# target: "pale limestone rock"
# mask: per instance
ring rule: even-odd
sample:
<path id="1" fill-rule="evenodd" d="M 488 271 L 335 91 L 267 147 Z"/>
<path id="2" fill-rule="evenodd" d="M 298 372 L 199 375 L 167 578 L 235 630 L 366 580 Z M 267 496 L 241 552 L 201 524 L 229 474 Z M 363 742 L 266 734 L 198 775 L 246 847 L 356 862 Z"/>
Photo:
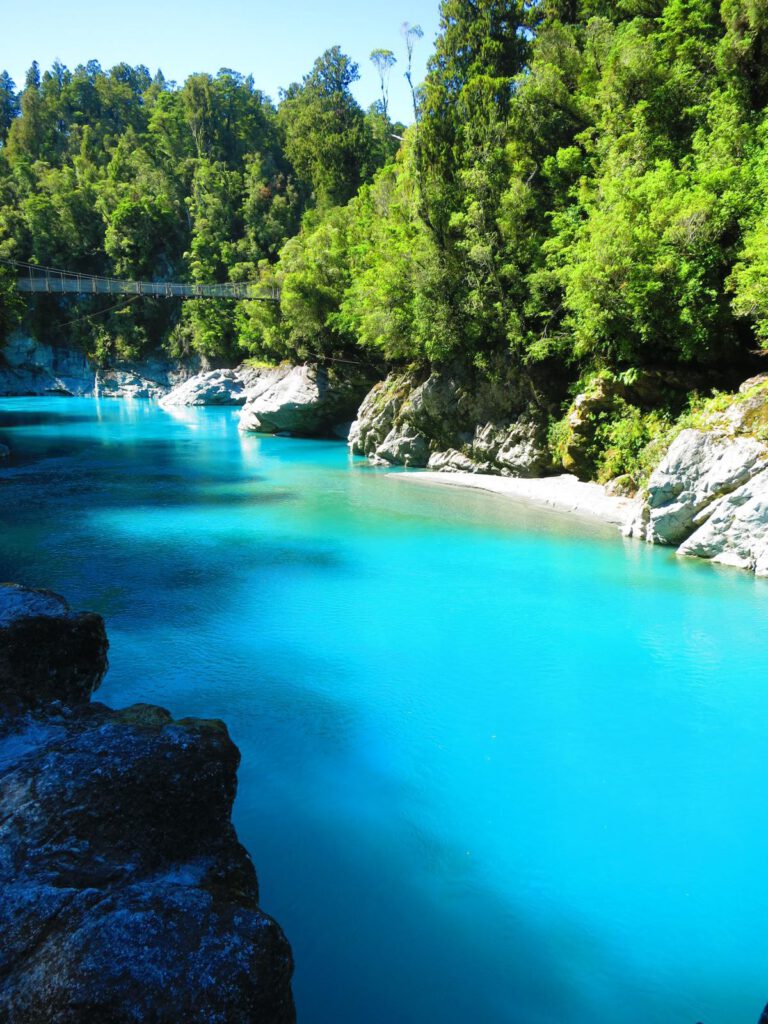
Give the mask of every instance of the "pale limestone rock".
<path id="1" fill-rule="evenodd" d="M 227 369 L 219 369 L 198 374 L 181 383 L 159 400 L 162 407 L 174 406 L 241 405 L 246 401 L 246 392 L 244 383 L 237 370 Z"/>
<path id="2" fill-rule="evenodd" d="M 644 494 L 636 505 L 624 531 L 626 535 L 661 544 L 681 544 L 707 517 L 715 500 L 738 489 L 768 462 L 768 447 L 751 437 L 729 437 L 687 428 L 676 438 L 664 459 L 651 476 Z"/>
<path id="3" fill-rule="evenodd" d="M 407 388 L 404 380 L 398 383 L 396 378 L 391 377 L 386 380 L 375 384 L 362 401 L 350 430 L 348 442 L 352 454 L 374 457 L 377 448 L 385 441 L 393 429 L 396 417 L 402 405 Z"/>
<path id="4" fill-rule="evenodd" d="M 429 449 L 427 440 L 423 435 L 417 432 L 405 434 L 393 429 L 380 445 L 376 448 L 374 457 L 377 462 L 419 468 L 426 466 L 429 455 Z"/>
<path id="5" fill-rule="evenodd" d="M 543 422 L 511 407 L 492 420 L 489 415 L 499 411 L 499 396 L 475 392 L 461 375 L 435 371 L 423 382 L 415 374 L 394 374 L 375 386 L 363 401 L 350 434 L 351 453 L 367 456 L 375 461 L 422 467 L 448 472 L 484 472 L 508 476 L 537 476 L 551 468 Z"/>
<path id="6" fill-rule="evenodd" d="M 496 432 L 491 444 L 485 447 L 477 434 L 472 449 L 479 455 L 487 454 L 490 460 L 499 466 L 503 475 L 526 477 L 534 477 L 542 475 L 550 466 L 551 461 L 546 442 L 545 432 L 539 423 L 529 420 L 522 419 L 503 430 Z"/>
<path id="7" fill-rule="evenodd" d="M 709 507 L 706 521 L 678 548 L 678 554 L 711 559 L 716 562 L 752 570 L 759 575 L 768 576 L 768 469 L 764 469 L 738 488 L 720 499 Z"/>
<path id="8" fill-rule="evenodd" d="M 323 367 L 306 366 L 284 366 L 255 371 L 253 379 L 246 383 L 247 397 L 240 416 L 240 430 L 267 433 L 286 433 L 306 436 L 331 435 L 339 423 L 349 421 L 370 383 L 352 375 L 331 377 Z"/>
<path id="9" fill-rule="evenodd" d="M 479 464 L 461 452 L 454 449 L 448 449 L 447 451 L 435 452 L 430 455 L 427 464 L 427 469 L 431 471 L 475 473 L 480 472 L 491 472 L 487 464 Z"/>

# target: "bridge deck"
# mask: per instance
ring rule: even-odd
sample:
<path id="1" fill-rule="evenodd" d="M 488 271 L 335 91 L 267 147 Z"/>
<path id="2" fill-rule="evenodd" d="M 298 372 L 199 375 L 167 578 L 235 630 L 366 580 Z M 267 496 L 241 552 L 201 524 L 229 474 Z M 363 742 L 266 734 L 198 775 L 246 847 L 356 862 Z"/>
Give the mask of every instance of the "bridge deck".
<path id="1" fill-rule="evenodd" d="M 169 282 L 130 281 L 64 272 L 40 272 L 34 271 L 18 278 L 17 285 L 19 291 L 28 293 L 126 295 L 152 296 L 167 298 L 209 298 L 252 299 L 264 301 L 279 301 L 279 290 L 248 282 L 240 283 L 197 284 Z"/>

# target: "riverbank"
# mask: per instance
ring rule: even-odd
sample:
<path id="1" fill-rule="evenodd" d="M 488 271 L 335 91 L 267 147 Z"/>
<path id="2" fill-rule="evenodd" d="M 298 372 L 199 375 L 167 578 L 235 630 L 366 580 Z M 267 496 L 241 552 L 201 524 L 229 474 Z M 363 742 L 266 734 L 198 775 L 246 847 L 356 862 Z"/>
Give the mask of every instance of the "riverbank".
<path id="1" fill-rule="evenodd" d="M 393 479 L 428 485 L 444 485 L 477 489 L 493 492 L 512 499 L 568 513 L 594 518 L 611 525 L 620 526 L 626 522 L 633 504 L 631 499 L 609 495 L 602 485 L 592 482 L 583 482 L 573 475 L 565 474 L 554 477 L 522 478 L 497 476 L 489 474 L 463 472 L 449 473 L 426 471 L 410 471 L 392 474 Z"/>

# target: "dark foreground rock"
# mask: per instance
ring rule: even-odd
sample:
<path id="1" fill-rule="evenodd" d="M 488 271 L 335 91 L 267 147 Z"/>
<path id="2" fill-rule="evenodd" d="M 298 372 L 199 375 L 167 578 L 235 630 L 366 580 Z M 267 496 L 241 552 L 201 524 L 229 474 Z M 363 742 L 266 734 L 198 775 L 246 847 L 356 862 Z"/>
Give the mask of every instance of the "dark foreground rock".
<path id="1" fill-rule="evenodd" d="M 291 951 L 279 926 L 259 908 L 257 879 L 250 857 L 239 843 L 230 820 L 239 754 L 221 721 L 175 720 L 163 709 L 140 704 L 119 712 L 86 700 L 106 669 L 106 637 L 98 615 L 75 615 L 57 595 L 6 587 L 0 590 L 0 655 L 5 658 L 0 683 L 0 892 L 0 1019 L 9 1024 L 126 1024 L 133 1022 L 212 1024 L 286 1024 L 295 1020 L 290 984 L 292 965 Z M 67 676 L 67 650 L 78 666 Z M 50 680 L 46 681 L 40 667 L 50 658 Z M 29 637 L 27 662 L 19 639 Z M 59 684 L 59 699 L 45 703 Z"/>

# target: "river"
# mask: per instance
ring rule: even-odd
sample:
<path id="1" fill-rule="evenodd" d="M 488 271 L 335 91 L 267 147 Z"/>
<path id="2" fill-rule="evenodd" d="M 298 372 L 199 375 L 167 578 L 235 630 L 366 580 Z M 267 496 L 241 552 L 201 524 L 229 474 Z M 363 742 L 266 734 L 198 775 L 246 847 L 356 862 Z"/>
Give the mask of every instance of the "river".
<path id="1" fill-rule="evenodd" d="M 259 871 L 262 906 L 283 924 L 296 957 L 295 991 L 301 1024 L 754 1024 L 768 995 L 768 814 L 768 582 L 621 539 L 615 531 L 477 492 L 415 485 L 349 457 L 342 443 L 239 435 L 234 409 L 163 410 L 149 403 L 52 398 L 0 400 L 0 439 L 13 449 L 12 466 L 0 473 L 1 577 L 62 592 L 74 606 L 103 613 L 111 640 L 111 668 L 99 695 L 108 704 L 160 703 L 179 716 L 222 717 L 243 754 L 234 822 Z"/>

